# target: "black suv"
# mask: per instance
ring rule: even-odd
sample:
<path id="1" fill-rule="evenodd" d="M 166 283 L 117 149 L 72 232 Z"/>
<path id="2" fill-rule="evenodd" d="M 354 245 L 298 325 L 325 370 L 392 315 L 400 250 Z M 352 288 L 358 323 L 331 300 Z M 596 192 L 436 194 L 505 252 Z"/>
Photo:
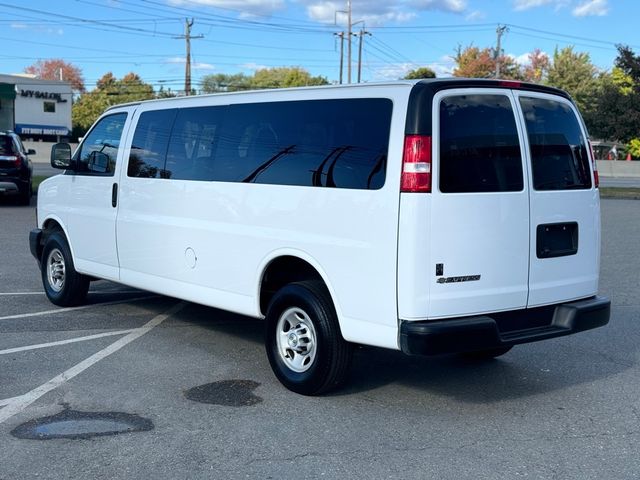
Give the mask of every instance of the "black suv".
<path id="1" fill-rule="evenodd" d="M 9 195 L 18 195 L 20 203 L 25 205 L 29 205 L 32 194 L 32 163 L 28 156 L 37 153 L 31 149 L 26 151 L 18 135 L 10 131 L 0 131 L 0 196 Z"/>

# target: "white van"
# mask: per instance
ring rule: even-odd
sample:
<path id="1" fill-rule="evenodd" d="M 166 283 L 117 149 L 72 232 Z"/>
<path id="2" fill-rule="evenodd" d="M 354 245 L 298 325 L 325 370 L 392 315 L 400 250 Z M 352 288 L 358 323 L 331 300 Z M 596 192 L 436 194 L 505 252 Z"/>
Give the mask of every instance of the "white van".
<path id="1" fill-rule="evenodd" d="M 573 102 L 564 92 L 542 86 L 490 80 L 435 79 L 426 81 L 262 91 L 158 100 L 112 107 L 98 119 L 72 157 L 69 145 L 59 144 L 52 149 L 52 165 L 66 171 L 42 183 L 38 195 L 38 228 L 30 233 L 30 247 L 41 266 L 43 285 L 51 302 L 66 306 L 82 303 L 91 280 L 103 279 L 266 320 L 266 352 L 276 376 L 289 389 L 304 394 L 318 394 L 339 385 L 346 378 L 353 344 L 364 344 L 418 354 L 469 353 L 490 358 L 507 352 L 512 346 L 598 327 L 609 322 L 610 301 L 597 295 L 600 239 L 598 178 L 592 162 L 586 129 Z"/>

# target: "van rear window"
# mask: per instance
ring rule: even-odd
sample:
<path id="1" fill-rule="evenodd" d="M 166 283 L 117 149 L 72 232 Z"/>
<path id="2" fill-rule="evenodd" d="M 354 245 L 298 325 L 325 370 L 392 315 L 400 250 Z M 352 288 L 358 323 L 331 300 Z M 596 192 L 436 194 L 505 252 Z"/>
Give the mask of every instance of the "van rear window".
<path id="1" fill-rule="evenodd" d="M 587 189 L 591 188 L 591 180 L 587 144 L 576 115 L 568 104 L 553 100 L 528 97 L 522 97 L 520 101 L 524 115 L 531 153 L 534 190 L 550 190 Z"/>
<path id="2" fill-rule="evenodd" d="M 440 191 L 446 193 L 496 192 L 522 191 L 523 185 L 522 158 L 514 114 L 509 97 L 502 95 L 461 95 L 446 97 L 440 103 Z"/>

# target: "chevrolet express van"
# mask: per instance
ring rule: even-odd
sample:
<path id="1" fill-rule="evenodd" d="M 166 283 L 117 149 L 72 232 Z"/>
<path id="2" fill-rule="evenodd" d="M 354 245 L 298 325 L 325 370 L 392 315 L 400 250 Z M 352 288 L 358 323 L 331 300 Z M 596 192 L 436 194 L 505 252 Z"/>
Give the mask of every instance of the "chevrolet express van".
<path id="1" fill-rule="evenodd" d="M 267 356 L 276 376 L 289 390 L 308 395 L 323 393 L 345 381 L 354 343 L 427 355 L 466 353 L 489 358 L 504 354 L 514 345 L 565 335 L 605 325 L 609 320 L 610 300 L 598 296 L 600 232 L 598 179 L 584 123 L 567 93 L 543 86 L 493 80 L 435 79 L 375 84 L 288 89 L 156 100 L 111 107 L 99 118 L 72 156 L 68 145 L 58 144 L 52 150 L 52 165 L 65 171 L 41 184 L 38 197 L 38 228 L 30 233 L 31 250 L 40 264 L 45 293 L 56 305 L 78 305 L 85 298 L 90 280 L 103 279 L 265 320 Z"/>

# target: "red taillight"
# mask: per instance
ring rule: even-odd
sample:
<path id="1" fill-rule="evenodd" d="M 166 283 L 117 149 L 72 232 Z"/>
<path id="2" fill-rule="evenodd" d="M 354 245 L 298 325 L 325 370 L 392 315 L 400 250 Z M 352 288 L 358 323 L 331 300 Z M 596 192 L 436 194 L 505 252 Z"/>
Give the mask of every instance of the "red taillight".
<path id="1" fill-rule="evenodd" d="M 592 162 L 592 164 L 595 188 L 599 188 L 599 176 L 597 168 L 596 158 L 594 154 L 593 148 L 590 140 L 588 141 Z"/>
<path id="2" fill-rule="evenodd" d="M 19 169 L 21 167 L 22 163 L 21 158 L 18 156 L 16 156 L 11 159 L 13 161 L 15 168 Z"/>
<path id="3" fill-rule="evenodd" d="M 432 157 L 431 152 L 432 140 L 430 136 L 420 135 L 405 135 L 404 150 L 401 183 L 401 192 L 431 192 L 431 173 Z"/>

